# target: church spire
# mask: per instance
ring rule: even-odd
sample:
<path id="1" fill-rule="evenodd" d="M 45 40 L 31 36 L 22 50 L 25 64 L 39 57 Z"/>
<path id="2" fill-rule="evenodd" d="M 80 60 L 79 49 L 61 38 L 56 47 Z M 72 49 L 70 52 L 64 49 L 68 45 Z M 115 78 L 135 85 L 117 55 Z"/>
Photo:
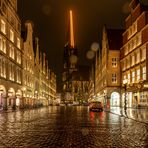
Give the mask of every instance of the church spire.
<path id="1" fill-rule="evenodd" d="M 71 9 L 70 11 L 70 44 L 73 49 L 74 47 L 74 35 L 73 22 L 73 14 Z"/>

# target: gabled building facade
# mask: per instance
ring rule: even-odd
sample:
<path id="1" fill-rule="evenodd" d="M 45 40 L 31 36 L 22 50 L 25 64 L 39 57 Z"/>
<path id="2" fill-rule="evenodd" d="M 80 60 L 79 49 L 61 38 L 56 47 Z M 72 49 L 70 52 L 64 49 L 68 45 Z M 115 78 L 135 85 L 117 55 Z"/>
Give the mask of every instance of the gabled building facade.
<path id="1" fill-rule="evenodd" d="M 104 25 L 102 36 L 102 49 L 103 50 L 99 51 L 98 56 L 95 67 L 95 91 L 96 95 L 95 98 L 100 101 L 103 102 L 106 107 L 115 106 L 120 106 L 120 50 L 122 43 L 122 34 L 123 30 L 117 29 L 107 29 Z"/>

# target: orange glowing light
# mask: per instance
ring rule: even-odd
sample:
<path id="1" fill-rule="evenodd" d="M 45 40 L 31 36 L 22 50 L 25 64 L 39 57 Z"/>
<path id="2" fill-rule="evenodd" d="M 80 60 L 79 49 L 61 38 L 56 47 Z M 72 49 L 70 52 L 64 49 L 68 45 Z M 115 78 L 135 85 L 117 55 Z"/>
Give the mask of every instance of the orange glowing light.
<path id="1" fill-rule="evenodd" d="M 72 10 L 70 10 L 70 43 L 71 47 L 75 48 L 74 47 L 74 36 L 73 23 L 73 17 Z"/>

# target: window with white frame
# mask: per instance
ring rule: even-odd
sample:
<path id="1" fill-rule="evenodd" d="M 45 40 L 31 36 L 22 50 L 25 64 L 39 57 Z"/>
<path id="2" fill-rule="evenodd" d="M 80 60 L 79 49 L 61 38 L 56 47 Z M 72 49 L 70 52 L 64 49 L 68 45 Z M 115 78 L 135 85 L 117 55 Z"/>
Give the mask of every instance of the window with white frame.
<path id="1" fill-rule="evenodd" d="M 142 69 L 142 79 L 145 80 L 146 80 L 146 67 L 145 65 Z"/>
<path id="2" fill-rule="evenodd" d="M 114 73 L 112 75 L 112 83 L 117 83 L 117 75 L 118 74 Z"/>
<path id="3" fill-rule="evenodd" d="M 112 67 L 117 67 L 117 58 L 112 58 Z"/>
<path id="4" fill-rule="evenodd" d="M 14 41 L 14 33 L 10 28 L 10 39 L 13 43 Z"/>
<path id="5" fill-rule="evenodd" d="M 10 44 L 9 47 L 9 58 L 10 56 L 13 60 L 15 57 L 14 49 L 13 45 Z"/>
<path id="6" fill-rule="evenodd" d="M 132 74 L 132 83 L 136 82 L 135 81 L 135 71 L 133 71 Z"/>
<path id="7" fill-rule="evenodd" d="M 5 21 L 1 19 L 1 33 L 2 31 L 5 35 L 6 33 L 6 25 Z"/>
<path id="8" fill-rule="evenodd" d="M 141 80 L 140 79 L 140 69 L 137 69 L 137 81 Z"/>
<path id="9" fill-rule="evenodd" d="M 21 39 L 17 38 L 17 46 L 20 50 L 20 40 Z"/>

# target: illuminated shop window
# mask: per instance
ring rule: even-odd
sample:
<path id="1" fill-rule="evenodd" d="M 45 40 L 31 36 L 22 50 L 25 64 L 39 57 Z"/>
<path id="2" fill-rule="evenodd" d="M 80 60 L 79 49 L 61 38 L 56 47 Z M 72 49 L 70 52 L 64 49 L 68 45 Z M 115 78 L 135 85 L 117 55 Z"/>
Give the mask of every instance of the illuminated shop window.
<path id="1" fill-rule="evenodd" d="M 10 28 L 10 39 L 13 43 L 14 41 L 14 33 Z"/>
<path id="2" fill-rule="evenodd" d="M 143 80 L 146 80 L 146 67 L 145 65 L 142 69 L 142 76 Z"/>
<path id="3" fill-rule="evenodd" d="M 117 58 L 112 58 L 112 67 L 117 67 Z"/>
<path id="4" fill-rule="evenodd" d="M 113 75 L 112 73 L 112 83 L 117 83 L 117 76 L 115 72 Z"/>
<path id="5" fill-rule="evenodd" d="M 1 19 L 1 33 L 2 31 L 5 35 L 6 33 L 6 25 L 5 21 Z"/>
<path id="6" fill-rule="evenodd" d="M 141 80 L 140 79 L 140 69 L 137 69 L 137 81 Z"/>

